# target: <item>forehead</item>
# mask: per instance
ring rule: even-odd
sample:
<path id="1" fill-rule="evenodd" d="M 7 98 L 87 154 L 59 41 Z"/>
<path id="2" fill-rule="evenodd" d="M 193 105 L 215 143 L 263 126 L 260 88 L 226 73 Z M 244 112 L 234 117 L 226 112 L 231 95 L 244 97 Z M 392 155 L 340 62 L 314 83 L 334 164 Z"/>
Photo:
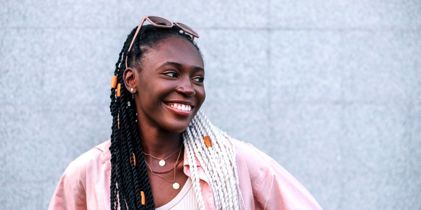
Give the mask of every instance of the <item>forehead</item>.
<path id="1" fill-rule="evenodd" d="M 158 44 L 157 44 L 148 50 L 143 59 L 144 68 L 147 64 L 147 66 L 155 67 L 159 66 L 164 63 L 169 62 L 173 62 L 178 63 L 184 66 L 193 67 L 197 67 L 204 68 L 204 64 L 202 58 L 200 54 L 193 44 L 186 40 L 178 37 L 170 37 L 160 41 Z"/>

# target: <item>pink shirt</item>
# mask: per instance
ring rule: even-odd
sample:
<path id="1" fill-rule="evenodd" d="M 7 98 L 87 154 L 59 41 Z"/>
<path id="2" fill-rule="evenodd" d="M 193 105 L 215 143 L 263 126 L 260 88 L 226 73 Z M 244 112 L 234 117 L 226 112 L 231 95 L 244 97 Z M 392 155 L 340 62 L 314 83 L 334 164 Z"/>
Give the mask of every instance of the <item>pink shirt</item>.
<path id="1" fill-rule="evenodd" d="M 243 210 L 258 210 L 262 209 L 273 210 L 319 210 L 321 208 L 316 201 L 300 183 L 274 160 L 251 145 L 237 140 L 233 140 L 233 144 L 236 152 L 236 158 L 240 189 L 240 202 Z M 109 149 L 110 141 L 106 141 L 85 153 L 70 163 L 60 180 L 53 195 L 49 206 L 49 210 L 106 210 L 110 209 L 110 182 L 111 166 L 110 161 L 111 155 Z M 206 176 L 199 163 L 198 166 L 201 188 L 206 208 L 210 210 L 214 208 L 212 192 L 207 182 Z M 188 176 L 190 176 L 189 164 L 185 161 L 184 164 L 184 173 Z M 187 161 L 187 156 L 183 159 Z"/>

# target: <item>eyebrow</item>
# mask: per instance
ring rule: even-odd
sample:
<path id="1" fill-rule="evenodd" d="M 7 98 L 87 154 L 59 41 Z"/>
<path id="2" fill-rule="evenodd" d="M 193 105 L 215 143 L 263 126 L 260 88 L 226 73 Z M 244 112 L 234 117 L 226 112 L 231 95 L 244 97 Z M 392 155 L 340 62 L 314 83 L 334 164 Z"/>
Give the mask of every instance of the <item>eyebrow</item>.
<path id="1" fill-rule="evenodd" d="M 157 69 L 159 69 L 163 67 L 163 66 L 170 65 L 176 66 L 177 68 L 182 69 L 183 67 L 183 65 L 179 63 L 170 61 L 168 61 L 160 65 Z M 204 68 L 197 66 L 192 66 L 191 68 L 195 71 L 204 71 Z"/>

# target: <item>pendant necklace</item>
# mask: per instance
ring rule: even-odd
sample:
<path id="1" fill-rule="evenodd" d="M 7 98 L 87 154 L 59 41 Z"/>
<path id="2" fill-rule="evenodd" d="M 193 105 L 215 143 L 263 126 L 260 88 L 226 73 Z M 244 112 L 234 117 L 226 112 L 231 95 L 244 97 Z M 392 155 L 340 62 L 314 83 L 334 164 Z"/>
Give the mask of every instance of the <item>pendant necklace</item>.
<path id="1" fill-rule="evenodd" d="M 171 184 L 172 184 L 172 188 L 175 190 L 178 190 L 180 188 L 180 184 L 176 181 L 176 175 L 178 162 L 181 154 L 182 149 L 181 147 L 178 156 L 174 165 L 173 172 L 173 177 L 172 181 L 168 181 L 166 178 L 161 175 L 160 174 L 160 173 L 163 174 L 162 172 L 157 172 L 152 170 L 151 166 L 145 160 L 145 163 L 152 174 L 157 176 L 164 180 L 165 181 Z"/>
<path id="2" fill-rule="evenodd" d="M 176 151 L 172 153 L 163 158 L 156 157 L 151 154 L 143 152 L 144 154 L 144 155 L 152 157 L 154 159 L 159 160 L 159 163 L 158 161 L 159 166 L 164 167 L 166 164 L 166 160 L 175 154 L 178 151 Z"/>

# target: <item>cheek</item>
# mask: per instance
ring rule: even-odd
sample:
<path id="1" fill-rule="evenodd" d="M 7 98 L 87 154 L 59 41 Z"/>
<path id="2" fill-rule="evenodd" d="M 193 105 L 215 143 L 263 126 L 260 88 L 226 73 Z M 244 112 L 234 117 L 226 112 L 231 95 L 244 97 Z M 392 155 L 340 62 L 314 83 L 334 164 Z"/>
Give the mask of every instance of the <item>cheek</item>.
<path id="1" fill-rule="evenodd" d="M 139 99 L 143 105 L 150 109 L 158 108 L 157 106 L 161 104 L 166 97 L 170 94 L 171 94 L 171 90 L 172 88 L 170 84 L 157 83 L 152 85 L 148 84 L 147 86 L 145 83 L 139 92 L 138 100 Z"/>
<path id="2" fill-rule="evenodd" d="M 159 104 L 161 97 L 161 95 L 157 92 L 153 90 L 145 90 L 140 93 L 139 92 L 138 98 L 141 104 L 142 104 L 148 108 L 152 108 L 157 105 L 158 102 Z"/>
<path id="3" fill-rule="evenodd" d="M 197 95 L 197 99 L 201 106 L 202 103 L 203 105 L 204 100 L 205 102 L 206 97 L 206 93 L 204 87 L 199 89 L 198 89 L 196 93 Z"/>

